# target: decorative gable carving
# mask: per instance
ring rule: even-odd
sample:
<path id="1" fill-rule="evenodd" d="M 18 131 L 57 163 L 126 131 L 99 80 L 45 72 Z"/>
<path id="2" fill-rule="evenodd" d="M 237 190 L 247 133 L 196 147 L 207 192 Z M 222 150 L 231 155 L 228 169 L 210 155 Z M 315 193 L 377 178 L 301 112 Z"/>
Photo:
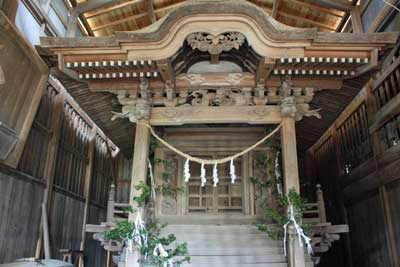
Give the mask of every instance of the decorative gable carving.
<path id="1" fill-rule="evenodd" d="M 238 32 L 230 32 L 217 35 L 210 34 L 202 32 L 191 33 L 187 38 L 187 41 L 192 48 L 193 49 L 197 49 L 203 52 L 208 52 L 213 55 L 217 55 L 223 52 L 223 51 L 227 52 L 233 49 L 239 49 L 242 44 L 243 44 L 245 40 L 245 36 Z"/>

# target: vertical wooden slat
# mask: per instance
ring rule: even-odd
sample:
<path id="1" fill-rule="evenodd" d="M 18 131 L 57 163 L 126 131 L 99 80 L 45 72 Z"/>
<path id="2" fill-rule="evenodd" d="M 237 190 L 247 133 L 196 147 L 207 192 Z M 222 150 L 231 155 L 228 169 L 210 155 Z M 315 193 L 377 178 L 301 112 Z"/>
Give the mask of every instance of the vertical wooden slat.
<path id="1" fill-rule="evenodd" d="M 84 250 L 85 248 L 86 234 L 86 229 L 85 227 L 87 223 L 89 210 L 90 200 L 90 193 L 92 173 L 94 160 L 95 144 L 95 138 L 97 133 L 96 128 L 93 128 L 91 132 L 89 137 L 88 152 L 88 160 L 85 166 L 84 188 L 84 192 L 83 194 L 85 198 L 85 203 L 83 215 L 82 228 L 81 235 L 80 250 Z M 82 258 L 79 258 L 79 266 L 83 266 Z"/>

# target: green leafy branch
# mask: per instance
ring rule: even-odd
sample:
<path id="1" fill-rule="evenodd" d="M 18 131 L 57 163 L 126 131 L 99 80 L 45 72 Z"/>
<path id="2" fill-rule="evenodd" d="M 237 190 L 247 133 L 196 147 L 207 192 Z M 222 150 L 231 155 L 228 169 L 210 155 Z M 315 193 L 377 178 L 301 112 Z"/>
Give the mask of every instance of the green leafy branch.
<path id="1" fill-rule="evenodd" d="M 166 266 L 168 262 L 172 261 L 174 267 L 178 267 L 187 262 L 189 263 L 191 259 L 189 255 L 187 243 L 177 243 L 175 235 L 171 234 L 166 237 L 162 237 L 160 234 L 160 228 L 156 227 L 156 225 L 152 224 L 143 229 L 140 230 L 140 236 L 147 236 L 147 243 L 142 242 L 142 245 L 139 247 L 141 255 L 145 255 L 145 257 L 141 257 L 137 262 L 158 267 L 162 267 Z M 126 242 L 133 237 L 132 236 L 136 228 L 134 223 L 125 220 L 115 222 L 115 227 L 112 229 L 103 233 L 106 240 L 122 243 Z M 136 190 L 140 191 L 140 195 L 133 198 L 139 207 L 143 206 L 150 195 L 151 189 L 145 182 L 141 181 L 135 188 Z M 158 244 L 162 245 L 168 254 L 168 256 L 164 257 L 160 255 L 154 255 L 153 252 Z M 166 225 L 161 226 L 165 227 Z"/>
<path id="2" fill-rule="evenodd" d="M 132 200 L 136 201 L 138 207 L 143 207 L 151 193 L 151 187 L 144 182 L 145 181 L 140 181 L 139 184 L 135 185 L 134 189 L 141 192 L 138 196 L 134 196 Z"/>
<path id="3" fill-rule="evenodd" d="M 291 188 L 287 195 L 277 196 L 278 209 L 267 208 L 265 211 L 265 217 L 274 223 L 274 225 L 262 223 L 257 223 L 256 225 L 259 230 L 266 233 L 270 237 L 274 239 L 281 238 L 283 237 L 283 227 L 286 223 L 290 222 L 290 217 L 288 213 L 288 208 L 293 205 L 294 212 L 294 216 L 296 221 L 300 221 L 306 208 L 306 200 L 297 193 L 295 189 Z M 303 229 L 306 234 L 310 231 L 312 225 L 304 224 Z"/>
<path id="4" fill-rule="evenodd" d="M 183 187 L 177 187 L 175 188 L 173 187 L 169 184 L 161 184 L 163 185 L 159 185 L 155 187 L 156 192 L 160 193 L 165 196 L 169 196 L 174 198 L 178 195 L 177 194 L 185 192 Z"/>

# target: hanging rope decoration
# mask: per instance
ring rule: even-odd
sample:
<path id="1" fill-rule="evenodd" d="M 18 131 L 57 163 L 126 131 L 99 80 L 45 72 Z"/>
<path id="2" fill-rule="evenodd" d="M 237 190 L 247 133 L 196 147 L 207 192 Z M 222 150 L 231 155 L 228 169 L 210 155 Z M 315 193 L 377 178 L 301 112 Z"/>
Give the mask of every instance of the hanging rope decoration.
<path id="1" fill-rule="evenodd" d="M 244 155 L 263 143 L 277 132 L 279 131 L 282 125 L 280 124 L 271 132 L 266 136 L 251 146 L 236 154 L 235 155 L 219 159 L 204 159 L 192 156 L 179 150 L 160 137 L 149 124 L 140 122 L 135 122 L 139 125 L 147 126 L 153 136 L 163 145 L 179 155 L 187 159 L 186 160 L 184 166 L 184 176 L 185 182 L 188 182 L 191 176 L 190 171 L 190 162 L 196 162 L 201 164 L 201 171 L 200 175 L 201 181 L 201 186 L 204 187 L 206 183 L 206 172 L 205 165 L 214 165 L 213 172 L 213 178 L 214 186 L 216 186 L 219 182 L 217 166 L 218 164 L 222 164 L 230 161 L 230 170 L 231 182 L 234 183 L 236 179 L 235 168 L 233 163 L 234 159 Z"/>

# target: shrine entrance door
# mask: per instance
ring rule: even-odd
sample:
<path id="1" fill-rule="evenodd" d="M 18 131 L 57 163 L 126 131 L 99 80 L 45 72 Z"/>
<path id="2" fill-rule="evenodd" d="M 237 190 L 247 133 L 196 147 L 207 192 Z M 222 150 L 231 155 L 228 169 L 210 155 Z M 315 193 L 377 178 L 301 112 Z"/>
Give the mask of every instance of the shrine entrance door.
<path id="1" fill-rule="evenodd" d="M 243 211 L 243 184 L 242 159 L 240 158 L 234 161 L 237 178 L 234 184 L 231 182 L 231 178 L 229 173 L 230 167 L 230 162 L 218 166 L 218 173 L 219 181 L 218 185 L 214 188 L 212 181 L 213 166 L 209 165 L 205 165 L 207 182 L 204 187 L 201 186 L 200 169 L 200 164 L 194 162 L 191 167 L 192 176 L 186 186 L 187 214 L 204 213 L 211 214 L 241 212 Z M 201 155 L 200 158 L 207 158 L 207 155 Z"/>

